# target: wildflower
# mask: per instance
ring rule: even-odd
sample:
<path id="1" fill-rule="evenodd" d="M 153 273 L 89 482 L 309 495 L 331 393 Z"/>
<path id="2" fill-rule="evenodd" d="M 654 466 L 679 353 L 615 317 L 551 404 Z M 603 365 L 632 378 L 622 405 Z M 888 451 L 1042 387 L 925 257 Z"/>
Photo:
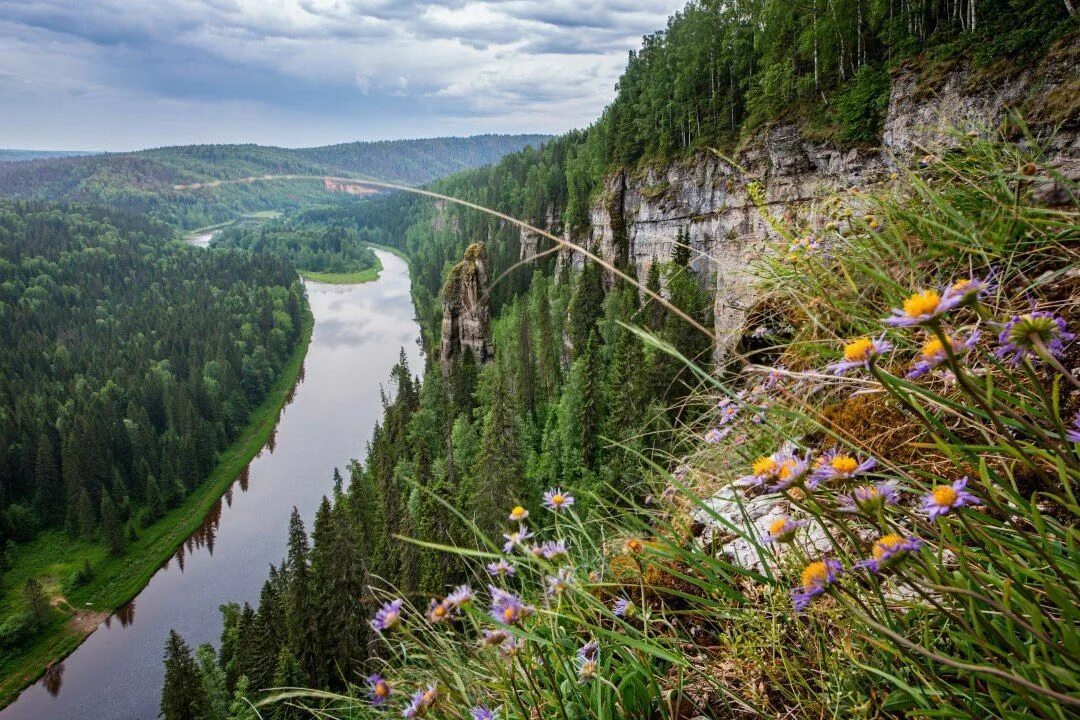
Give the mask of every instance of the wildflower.
<path id="1" fill-rule="evenodd" d="M 670 504 L 676 499 L 677 489 L 674 485 L 666 485 L 660 495 L 660 499 L 662 502 Z M 1080 417 L 1079 413 L 1077 417 Z"/>
<path id="2" fill-rule="evenodd" d="M 769 486 L 768 490 L 772 492 L 782 491 L 801 486 L 806 478 L 809 468 L 809 461 L 792 453 L 781 460 L 775 474 L 776 482 Z"/>
<path id="3" fill-rule="evenodd" d="M 593 639 L 578 650 L 577 656 L 578 674 L 579 681 L 586 682 L 595 678 L 598 670 L 599 650 L 598 644 Z"/>
<path id="4" fill-rule="evenodd" d="M 644 549 L 644 544 L 639 538 L 630 538 L 623 543 L 623 550 L 625 553 L 637 555 L 642 553 Z"/>
<path id="5" fill-rule="evenodd" d="M 431 683 L 427 688 L 419 690 L 413 695 L 410 703 L 404 713 L 404 717 L 410 720 L 417 718 L 423 717 L 427 712 L 435 703 L 438 697 L 437 686 L 435 683 Z"/>
<path id="6" fill-rule="evenodd" d="M 543 549 L 541 544 L 537 543 L 531 543 L 526 549 L 529 554 L 536 558 L 540 558 L 543 557 Z"/>
<path id="7" fill-rule="evenodd" d="M 516 657 L 520 652 L 523 647 L 523 642 L 511 636 L 506 639 L 499 647 L 499 655 L 505 660 L 509 661 Z"/>
<path id="8" fill-rule="evenodd" d="M 956 508 L 979 502 L 978 498 L 965 490 L 969 478 L 964 477 L 949 485 L 938 485 L 929 493 L 925 496 L 922 509 L 928 513 L 930 519 L 935 519 L 940 516 L 947 514 Z"/>
<path id="9" fill-rule="evenodd" d="M 878 573 L 896 563 L 909 553 L 918 551 L 924 542 L 920 539 L 912 537 L 906 537 L 893 533 L 889 533 L 879 538 L 873 545 L 871 558 L 855 563 L 856 567 L 864 567 L 870 569 L 873 573 Z"/>
<path id="10" fill-rule="evenodd" d="M 474 596 L 471 588 L 467 585 L 463 584 L 456 587 L 446 597 L 445 602 L 456 608 L 460 608 L 466 605 L 472 601 Z"/>
<path id="11" fill-rule="evenodd" d="M 793 540 L 798 529 L 807 524 L 806 521 L 794 521 L 787 517 L 782 517 L 773 521 L 769 526 L 768 531 L 768 535 L 765 539 L 765 543 L 787 543 Z"/>
<path id="12" fill-rule="evenodd" d="M 801 586 L 791 592 L 795 609 L 799 611 L 805 610 L 816 597 L 824 593 L 836 582 L 843 570 L 839 562 L 833 559 L 828 559 L 810 563 L 803 571 L 801 577 Z"/>
<path id="13" fill-rule="evenodd" d="M 762 456 L 753 462 L 751 468 L 751 473 L 738 479 L 735 483 L 742 486 L 757 486 L 773 480 L 776 476 L 783 458 L 783 454 L 778 452 L 768 456 Z"/>
<path id="14" fill-rule="evenodd" d="M 482 641 L 484 645 L 500 645 L 511 636 L 506 631 L 499 629 L 493 630 L 484 630 Z"/>
<path id="15" fill-rule="evenodd" d="M 379 633 L 392 629 L 398 625 L 401 619 L 401 609 L 404 601 L 399 598 L 385 604 L 377 611 L 375 616 L 370 622 L 373 629 Z"/>
<path id="16" fill-rule="evenodd" d="M 577 656 L 579 659 L 596 661 L 599 657 L 599 648 L 598 644 L 595 640 L 591 640 L 578 649 Z"/>
<path id="17" fill-rule="evenodd" d="M 529 539 L 534 536 L 525 525 L 521 525 L 518 530 L 502 535 L 507 540 L 503 547 L 503 552 L 510 553 L 514 547 L 522 545 Z"/>
<path id="18" fill-rule="evenodd" d="M 1014 317 L 1003 327 L 998 339 L 1002 346 L 995 353 L 998 357 L 1007 358 L 1009 362 L 1015 364 L 1042 348 L 1052 356 L 1059 357 L 1064 351 L 1066 342 L 1075 339 L 1075 334 L 1067 331 L 1067 325 L 1063 319 L 1045 311 L 1038 311 Z"/>
<path id="19" fill-rule="evenodd" d="M 558 570 L 555 575 L 550 575 L 546 577 L 547 590 L 546 591 L 547 595 L 552 596 L 559 595 L 566 591 L 573 584 L 574 579 L 569 568 L 563 567 Z"/>
<path id="20" fill-rule="evenodd" d="M 497 622 L 509 625 L 515 625 L 534 611 L 532 607 L 523 604 L 520 597 L 514 594 L 495 587 L 490 587 L 492 602 L 490 613 L 491 617 Z"/>
<path id="21" fill-rule="evenodd" d="M 860 486 L 855 488 L 852 493 L 841 498 L 842 505 L 840 510 L 846 512 L 853 512 L 860 511 L 870 515 L 875 515 L 886 506 L 897 505 L 898 499 L 894 484 L 886 482 L 875 485 Z"/>
<path id="22" fill-rule="evenodd" d="M 523 506 L 519 505 L 514 507 L 509 516 L 509 521 L 514 521 L 521 522 L 528 518 L 529 512 Z"/>
<path id="23" fill-rule="evenodd" d="M 867 368 L 875 358 L 892 350 L 893 345 L 882 338 L 874 339 L 867 337 L 861 337 L 845 345 L 843 351 L 843 360 L 828 365 L 827 369 L 837 375 L 841 375 L 852 369 L 860 367 Z"/>
<path id="24" fill-rule="evenodd" d="M 470 708 L 470 715 L 473 720 L 497 720 L 497 712 L 493 711 L 481 706 Z"/>
<path id="25" fill-rule="evenodd" d="M 710 428 L 704 435 L 704 441 L 708 444 L 713 445 L 717 444 L 727 437 L 730 432 L 730 428 L 725 428 L 722 430 L 719 428 Z"/>
<path id="26" fill-rule="evenodd" d="M 487 564 L 487 570 L 490 575 L 499 577 L 506 576 L 515 576 L 516 570 L 513 565 L 512 565 L 504 559 L 500 559 L 499 561 Z"/>
<path id="27" fill-rule="evenodd" d="M 978 277 L 969 277 L 953 283 L 944 293 L 944 299 L 949 302 L 954 302 L 958 305 L 966 305 L 971 304 L 983 298 L 992 288 L 991 283 Z"/>
<path id="28" fill-rule="evenodd" d="M 556 488 L 545 492 L 543 498 L 543 504 L 549 509 L 555 512 L 568 508 L 575 503 L 575 498 L 565 492 L 560 488 Z"/>
<path id="29" fill-rule="evenodd" d="M 556 560 L 566 556 L 568 551 L 564 540 L 557 540 L 555 541 L 547 541 L 542 544 L 541 549 L 541 553 L 544 558 L 548 560 Z"/>
<path id="30" fill-rule="evenodd" d="M 861 461 L 849 454 L 834 449 L 829 451 L 819 459 L 808 485 L 813 489 L 822 482 L 836 479 L 847 480 L 869 471 L 876 466 L 876 460 L 871 457 Z"/>
<path id="31" fill-rule="evenodd" d="M 618 598 L 613 605 L 613 614 L 618 617 L 627 617 L 632 616 L 634 607 L 632 602 L 625 598 Z"/>
<path id="32" fill-rule="evenodd" d="M 719 421 L 720 425 L 725 425 L 732 422 L 737 418 L 741 408 L 736 403 L 731 403 L 722 408 L 720 412 L 720 419 Z"/>
<path id="33" fill-rule="evenodd" d="M 371 705 L 376 706 L 380 706 L 384 704 L 392 693 L 392 688 L 386 680 L 376 673 L 371 675 L 367 678 L 367 682 L 369 689 L 369 700 Z"/>
<path id="34" fill-rule="evenodd" d="M 911 369 L 907 374 L 907 379 L 915 379 L 930 372 L 947 359 L 948 355 L 945 345 L 938 336 L 931 336 L 924 344 L 921 352 Z M 953 355 L 959 357 L 967 354 L 978 340 L 978 332 L 971 332 L 966 339 L 958 343 L 955 337 L 948 335 L 944 336 Z"/>
<path id="35" fill-rule="evenodd" d="M 1066 430 L 1066 438 L 1071 442 L 1076 443 L 1080 443 L 1080 412 L 1078 412 L 1073 421 L 1072 428 Z"/>
<path id="36" fill-rule="evenodd" d="M 960 304 L 964 296 L 946 291 L 944 295 L 935 290 L 925 290 L 913 294 L 904 300 L 902 308 L 893 310 L 893 315 L 885 320 L 886 324 L 897 327 L 925 326 L 936 323 L 943 315 Z"/>
<path id="37" fill-rule="evenodd" d="M 430 622 L 434 624 L 440 623 L 450 618 L 454 607 L 445 601 L 440 601 L 432 599 L 426 612 L 425 615 Z"/>

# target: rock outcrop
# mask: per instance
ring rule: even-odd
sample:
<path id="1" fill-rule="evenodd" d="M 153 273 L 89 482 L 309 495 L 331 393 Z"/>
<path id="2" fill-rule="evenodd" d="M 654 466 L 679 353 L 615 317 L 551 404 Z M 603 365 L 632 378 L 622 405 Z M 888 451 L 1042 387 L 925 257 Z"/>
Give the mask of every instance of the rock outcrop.
<path id="1" fill-rule="evenodd" d="M 442 292 L 442 313 L 440 361 L 443 372 L 447 373 L 453 359 L 470 351 L 477 362 L 486 364 L 493 356 L 493 350 L 490 329 L 491 316 L 488 296 L 488 282 L 483 243 L 474 243 L 468 247 L 462 260 L 452 269 Z"/>

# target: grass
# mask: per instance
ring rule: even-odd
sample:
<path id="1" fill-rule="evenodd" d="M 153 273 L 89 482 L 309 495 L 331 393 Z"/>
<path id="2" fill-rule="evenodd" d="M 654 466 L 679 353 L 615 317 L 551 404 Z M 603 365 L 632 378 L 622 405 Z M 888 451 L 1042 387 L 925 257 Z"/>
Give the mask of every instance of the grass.
<path id="1" fill-rule="evenodd" d="M 379 278 L 382 267 L 381 261 L 376 258 L 378 264 L 374 267 L 351 273 L 323 273 L 305 270 L 299 270 L 300 274 L 306 279 L 321 283 L 336 284 L 356 284 L 374 281 Z M 409 259 L 402 251 L 395 247 L 369 242 L 364 243 L 373 248 L 392 253 L 408 263 Z"/>
<path id="2" fill-rule="evenodd" d="M 3 617 L 22 609 L 22 589 L 28 578 L 35 577 L 44 584 L 55 605 L 48 625 L 26 647 L 0 655 L 0 709 L 13 701 L 22 689 L 37 680 L 49 666 L 72 652 L 97 627 L 98 621 L 133 599 L 186 539 L 199 528 L 207 513 L 256 454 L 263 448 L 275 428 L 281 410 L 297 382 L 311 337 L 314 321 L 309 308 L 299 344 L 265 400 L 254 412 L 243 436 L 221 454 L 217 467 L 182 503 L 140 534 L 140 538 L 128 546 L 125 556 L 112 558 L 100 543 L 74 540 L 57 531 L 44 532 L 28 544 L 19 546 L 13 567 L 4 575 L 5 591 L 0 601 Z M 92 581 L 65 594 L 62 585 L 88 560 L 95 572 Z"/>

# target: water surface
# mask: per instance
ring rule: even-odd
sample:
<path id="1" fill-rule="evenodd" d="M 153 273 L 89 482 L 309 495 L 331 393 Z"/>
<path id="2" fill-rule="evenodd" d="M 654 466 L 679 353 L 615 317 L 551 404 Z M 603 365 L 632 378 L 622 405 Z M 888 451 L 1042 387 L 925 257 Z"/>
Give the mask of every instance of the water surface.
<path id="1" fill-rule="evenodd" d="M 298 507 L 309 529 L 322 495 L 330 493 L 335 466 L 347 477 L 346 466 L 351 458 L 361 456 L 376 422 L 381 419 L 380 389 L 404 346 L 414 374 L 422 370 L 406 263 L 391 253 L 376 250 L 384 269 L 378 281 L 361 285 L 306 284 L 316 323 L 300 381 L 269 442 L 209 513 L 201 529 L 160 569 L 133 602 L 110 617 L 71 655 L 0 713 L 0 720 L 150 720 L 157 717 L 163 675 L 162 654 L 169 628 L 176 628 L 193 648 L 206 641 L 218 645 L 221 628 L 219 605 L 230 602 L 256 602 L 270 563 L 279 564 L 285 553 L 288 521 L 293 505 Z"/>

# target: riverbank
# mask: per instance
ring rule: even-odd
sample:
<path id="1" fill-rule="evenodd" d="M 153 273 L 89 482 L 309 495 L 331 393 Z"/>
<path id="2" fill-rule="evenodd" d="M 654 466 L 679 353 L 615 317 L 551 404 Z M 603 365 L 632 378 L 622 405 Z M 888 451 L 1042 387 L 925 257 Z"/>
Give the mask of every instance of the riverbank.
<path id="1" fill-rule="evenodd" d="M 383 268 L 380 260 L 376 256 L 377 266 L 352 273 L 325 273 L 303 270 L 298 270 L 303 278 L 316 282 L 334 284 L 356 284 L 374 281 L 378 279 Z M 394 254 L 409 264 L 409 259 L 407 255 L 397 248 L 376 243 L 367 242 L 366 245 L 374 249 L 382 250 Z"/>
<path id="2" fill-rule="evenodd" d="M 308 306 L 300 342 L 265 400 L 254 412 L 244 434 L 221 454 L 217 467 L 182 503 L 153 525 L 141 531 L 139 539 L 129 543 L 125 556 L 112 558 L 101 544 L 71 540 L 64 532 L 50 531 L 19 547 L 12 568 L 4 575 L 3 614 L 22 606 L 22 589 L 29 577 L 41 579 L 54 607 L 49 623 L 31 644 L 14 650 L 5 649 L 0 661 L 0 709 L 11 703 L 21 690 L 37 680 L 48 668 L 75 650 L 98 626 L 100 621 L 115 612 L 138 594 L 154 574 L 201 525 L 209 511 L 272 436 L 280 413 L 299 379 L 313 331 L 314 318 Z M 80 587 L 65 589 L 70 577 L 88 561 L 94 569 L 94 578 Z"/>

